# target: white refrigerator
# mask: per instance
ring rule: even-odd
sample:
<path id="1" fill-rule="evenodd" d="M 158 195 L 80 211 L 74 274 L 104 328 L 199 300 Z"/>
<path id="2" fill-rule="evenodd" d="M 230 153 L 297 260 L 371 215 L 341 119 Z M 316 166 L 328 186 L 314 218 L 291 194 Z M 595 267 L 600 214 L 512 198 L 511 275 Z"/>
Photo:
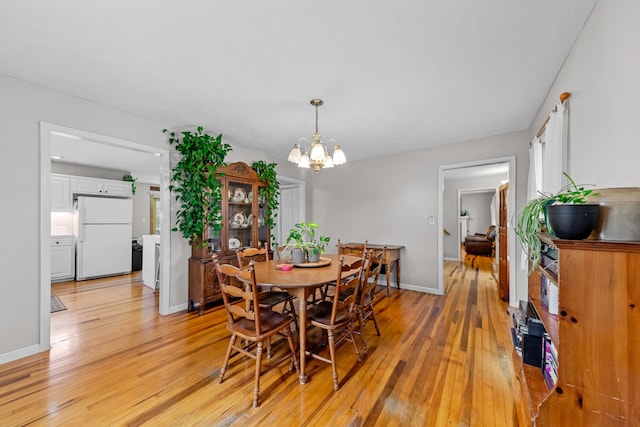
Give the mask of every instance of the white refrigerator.
<path id="1" fill-rule="evenodd" d="M 82 280 L 99 277 L 131 273 L 132 233 L 132 200 L 123 198 L 93 197 L 80 196 L 76 198 L 75 225 L 75 231 L 77 244 L 76 251 L 76 280 Z"/>

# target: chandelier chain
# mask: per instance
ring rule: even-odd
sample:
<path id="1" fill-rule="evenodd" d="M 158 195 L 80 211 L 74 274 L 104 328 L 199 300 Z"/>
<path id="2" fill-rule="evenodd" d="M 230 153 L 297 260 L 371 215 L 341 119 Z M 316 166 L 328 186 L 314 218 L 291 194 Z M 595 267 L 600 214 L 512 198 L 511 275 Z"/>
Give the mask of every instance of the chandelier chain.
<path id="1" fill-rule="evenodd" d="M 316 103 L 315 108 L 315 133 L 318 134 L 318 106 Z"/>

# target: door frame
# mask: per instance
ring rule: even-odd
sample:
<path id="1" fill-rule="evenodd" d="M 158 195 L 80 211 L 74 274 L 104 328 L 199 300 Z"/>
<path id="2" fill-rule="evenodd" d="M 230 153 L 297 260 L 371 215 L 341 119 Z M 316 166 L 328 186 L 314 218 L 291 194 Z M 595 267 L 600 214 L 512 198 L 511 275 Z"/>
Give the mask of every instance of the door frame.
<path id="1" fill-rule="evenodd" d="M 471 167 L 495 165 L 496 164 L 507 164 L 509 168 L 508 174 L 508 178 L 511 188 L 517 188 L 516 156 L 502 157 L 452 164 L 438 166 L 438 232 L 437 230 L 438 277 L 436 293 L 441 295 L 445 295 L 444 276 L 444 229 L 443 225 L 444 211 L 444 172 L 448 170 Z M 509 245 L 509 252 L 508 256 L 510 261 L 509 270 L 510 281 L 516 278 L 516 255 L 515 234 L 511 226 L 507 234 Z M 510 191 L 509 195 L 508 218 L 512 217 L 514 212 L 513 210 L 516 205 L 515 195 L 515 191 Z M 515 290 L 518 286 L 510 286 L 510 291 L 509 302 L 511 306 L 517 305 L 516 298 L 517 296 Z"/>
<path id="2" fill-rule="evenodd" d="M 294 187 L 298 189 L 299 197 L 299 222 L 306 221 L 306 185 L 305 181 L 300 180 L 279 175 L 277 175 L 277 180 L 280 186 Z M 283 244 L 284 242 L 283 237 L 289 233 L 283 230 L 282 231 L 281 216 L 279 214 L 275 223 L 276 229 L 276 239 L 279 244 Z M 279 206 L 278 211 L 280 210 L 281 204 L 281 200 L 279 197 Z"/>
<path id="3" fill-rule="evenodd" d="M 169 191 L 170 155 L 169 150 L 142 144 L 45 122 L 40 122 L 40 170 L 41 174 L 40 191 L 41 216 L 40 229 L 40 335 L 39 343 L 40 352 L 48 350 L 50 346 L 50 333 L 51 263 L 50 245 L 51 227 L 50 200 L 51 150 L 51 136 L 53 132 L 58 132 L 84 139 L 117 147 L 127 150 L 134 150 L 162 157 L 162 169 L 159 173 L 160 181 L 161 213 L 160 236 L 161 243 L 160 250 L 161 264 L 160 268 L 159 303 L 159 311 L 161 315 L 170 314 L 170 282 L 170 195 Z"/>

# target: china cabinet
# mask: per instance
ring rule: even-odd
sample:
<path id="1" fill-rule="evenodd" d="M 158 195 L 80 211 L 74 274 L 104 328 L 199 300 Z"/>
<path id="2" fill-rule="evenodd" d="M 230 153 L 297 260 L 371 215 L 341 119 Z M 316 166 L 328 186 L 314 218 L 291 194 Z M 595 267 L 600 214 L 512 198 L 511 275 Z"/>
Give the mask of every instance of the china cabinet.
<path id="1" fill-rule="evenodd" d="M 188 307 L 190 311 L 197 307 L 202 315 L 205 304 L 221 300 L 221 295 L 211 257 L 215 252 L 221 263 L 229 263 L 237 265 L 235 250 L 241 247 L 262 247 L 270 243 L 270 234 L 265 216 L 265 201 L 259 195 L 260 188 L 266 187 L 266 183 L 260 180 L 256 172 L 249 166 L 241 161 L 217 169 L 216 174 L 222 190 L 221 207 L 222 219 L 221 230 L 216 234 L 211 227 L 205 230 L 200 238 L 192 243 L 192 255 L 189 261 L 189 296 Z"/>

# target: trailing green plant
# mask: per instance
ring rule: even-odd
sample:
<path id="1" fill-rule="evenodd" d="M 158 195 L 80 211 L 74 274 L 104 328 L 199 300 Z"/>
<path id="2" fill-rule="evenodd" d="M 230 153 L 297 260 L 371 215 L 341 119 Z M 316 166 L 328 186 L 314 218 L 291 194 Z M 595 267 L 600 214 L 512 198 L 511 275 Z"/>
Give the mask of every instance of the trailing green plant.
<path id="1" fill-rule="evenodd" d="M 175 198 L 180 204 L 177 214 L 176 225 L 172 230 L 181 232 L 182 236 L 191 244 L 201 236 L 206 227 L 211 227 L 216 238 L 222 226 L 222 215 L 221 211 L 222 189 L 221 184 L 216 178 L 216 168 L 226 165 L 224 160 L 231 147 L 222 141 L 222 135 L 214 137 L 204 132 L 200 125 L 195 131 L 169 132 L 166 128 L 162 131 L 169 134 L 169 144 L 174 145 L 181 157 L 172 170 L 171 181 L 168 189 L 175 193 Z M 208 242 L 202 242 L 205 246 Z"/>
<path id="2" fill-rule="evenodd" d="M 279 183 L 277 180 L 277 174 L 275 169 L 278 163 L 266 163 L 263 159 L 252 163 L 251 167 L 257 174 L 260 180 L 266 182 L 266 187 L 259 187 L 259 195 L 261 200 L 264 200 L 265 214 L 265 223 L 271 231 L 275 228 L 275 219 L 277 215 L 277 211 L 279 206 Z M 271 235 L 272 243 L 275 243 L 275 235 Z"/>
<path id="3" fill-rule="evenodd" d="M 131 186 L 132 194 L 135 195 L 136 193 L 136 188 L 135 183 L 137 179 L 138 178 L 135 178 L 128 172 L 123 175 L 122 180 L 125 181 L 131 182 Z"/>
<path id="4" fill-rule="evenodd" d="M 525 205 L 518 216 L 516 225 L 514 230 L 520 241 L 522 247 L 528 258 L 530 268 L 528 273 L 531 274 L 540 263 L 541 242 L 538 236 L 543 230 L 543 224 L 549 233 L 553 232 L 547 219 L 547 206 L 555 204 L 583 204 L 587 203 L 587 197 L 591 195 L 596 196 L 592 189 L 587 189 L 583 186 L 578 186 L 575 182 L 567 173 L 563 173 L 570 183 L 563 188 L 556 194 L 539 192 L 537 198 L 530 201 Z"/>

